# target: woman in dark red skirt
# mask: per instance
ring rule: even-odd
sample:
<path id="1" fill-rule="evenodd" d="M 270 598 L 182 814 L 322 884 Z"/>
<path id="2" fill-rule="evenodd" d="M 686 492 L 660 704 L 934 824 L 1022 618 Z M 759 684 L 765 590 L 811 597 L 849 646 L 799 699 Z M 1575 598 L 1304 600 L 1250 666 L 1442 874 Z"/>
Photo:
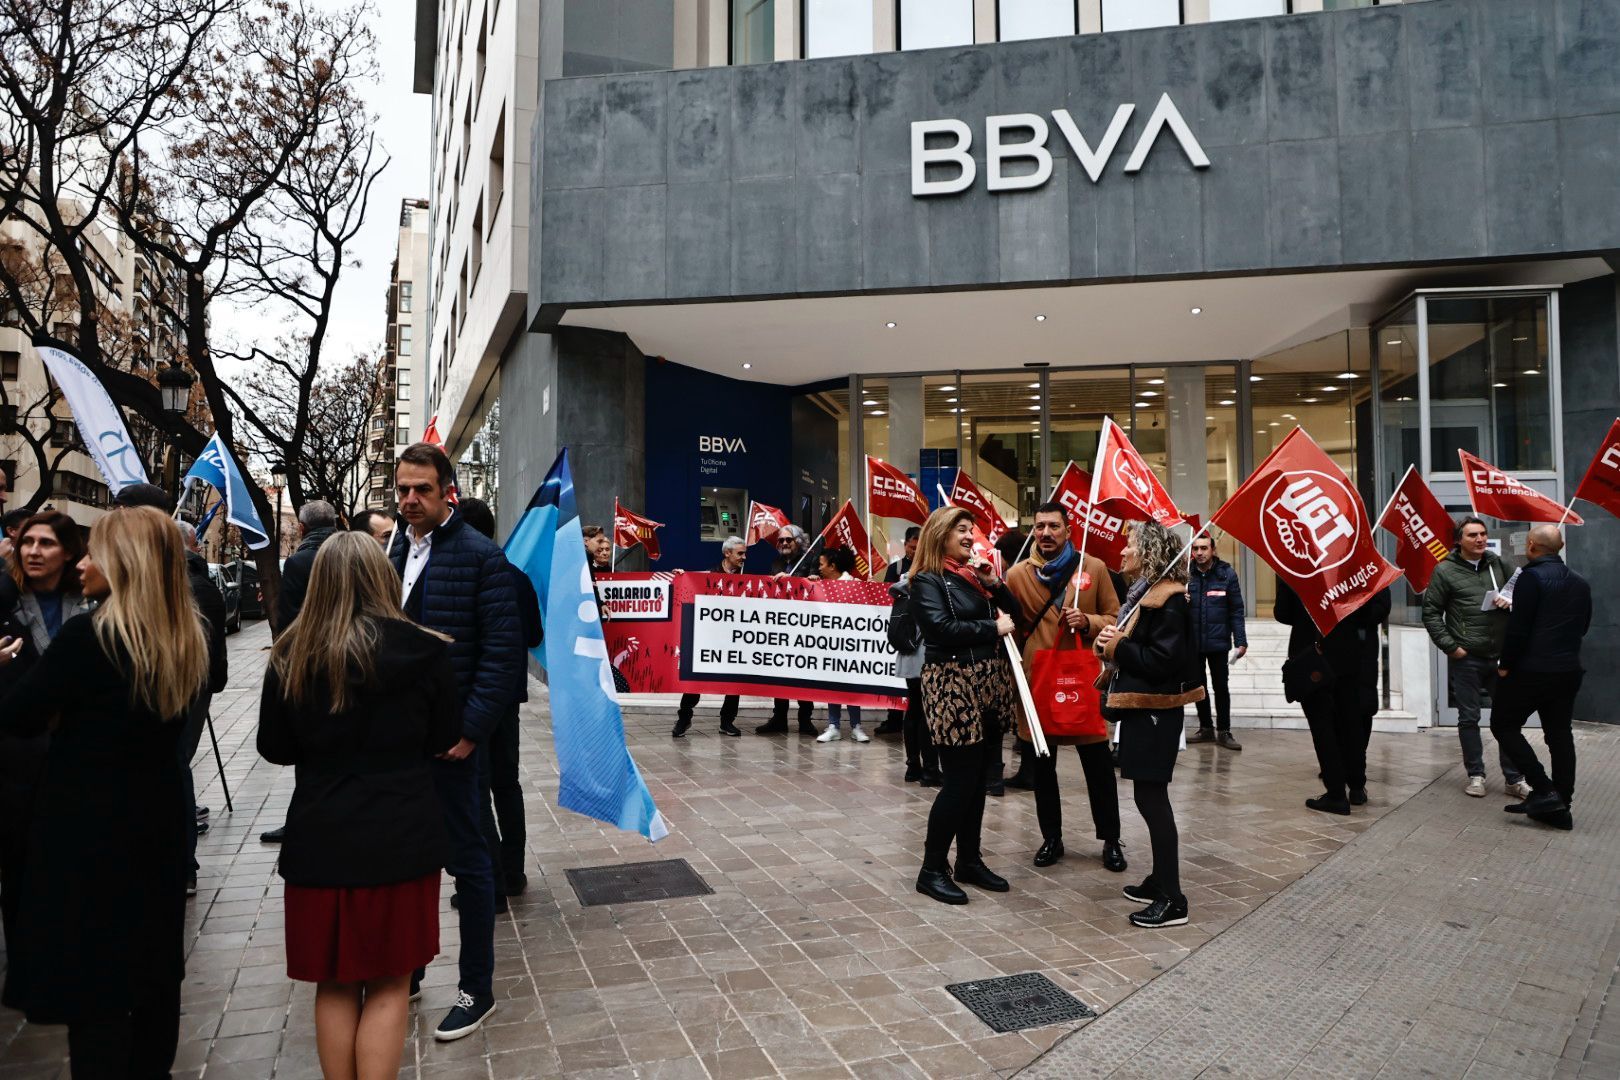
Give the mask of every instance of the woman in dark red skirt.
<path id="1" fill-rule="evenodd" d="M 460 707 L 445 638 L 415 626 L 400 611 L 398 578 L 374 540 L 361 533 L 337 533 L 320 546 L 302 610 L 274 645 L 262 695 L 257 749 L 272 763 L 296 766 L 296 783 L 278 865 L 285 884 L 286 946 L 289 977 L 317 983 L 315 1014 L 318 1054 L 327 1078 L 368 1078 L 397 1076 L 407 1027 L 410 974 L 437 954 L 439 877 L 448 845 L 428 763 L 460 740 Z"/>

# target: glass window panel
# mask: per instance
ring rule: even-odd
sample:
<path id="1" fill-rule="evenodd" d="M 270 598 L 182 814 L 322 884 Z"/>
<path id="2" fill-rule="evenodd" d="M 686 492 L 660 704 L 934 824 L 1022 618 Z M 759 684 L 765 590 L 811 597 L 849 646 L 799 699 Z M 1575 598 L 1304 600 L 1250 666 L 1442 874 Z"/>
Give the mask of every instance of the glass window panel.
<path id="1" fill-rule="evenodd" d="M 805 57 L 812 58 L 869 54 L 874 49 L 874 0 L 804 0 L 806 27 Z"/>
<path id="2" fill-rule="evenodd" d="M 1179 25 L 1181 21 L 1181 0 L 1103 0 L 1102 6 L 1103 26 L 1104 31 L 1114 31 Z"/>
<path id="3" fill-rule="evenodd" d="M 907 50 L 966 45 L 974 42 L 973 0 L 901 0 L 899 10 L 899 41 L 901 49 Z"/>
<path id="4" fill-rule="evenodd" d="M 1287 0 L 1210 0 L 1210 22 L 1288 14 Z"/>
<path id="5" fill-rule="evenodd" d="M 939 505 L 938 485 L 950 486 L 957 462 L 957 422 L 961 396 L 955 375 L 863 377 L 860 401 L 864 453 L 887 461 L 914 478 L 932 507 Z M 910 521 L 879 518 L 873 520 L 873 539 L 885 547 L 891 559 L 899 556 Z"/>
<path id="6" fill-rule="evenodd" d="M 563 75 L 569 77 L 624 72 L 667 69 L 673 66 L 675 17 L 673 0 L 591 0 L 587 3 L 567 3 L 563 13 Z"/>
<path id="7" fill-rule="evenodd" d="M 774 60 L 775 30 L 775 0 L 732 0 L 731 7 L 732 24 L 731 33 L 732 63 L 740 65 L 770 62 Z"/>
<path id="8" fill-rule="evenodd" d="M 963 376 L 958 395 L 962 412 L 957 415 L 961 449 L 961 465 L 1009 522 L 1026 525 L 1046 491 L 1040 479 L 1040 384 L 1038 372 L 1026 372 Z"/>
<path id="9" fill-rule="evenodd" d="M 1428 303 L 1431 469 L 1436 473 L 1457 473 L 1458 448 L 1473 453 L 1508 471 L 1552 470 L 1555 464 L 1549 382 L 1545 296 L 1429 298 Z"/>
<path id="10" fill-rule="evenodd" d="M 1330 11 L 1355 9 L 1376 6 L 1377 0 L 1323 0 L 1323 10 Z"/>
<path id="11" fill-rule="evenodd" d="M 1104 417 L 1109 416 L 1128 429 L 1131 415 L 1131 387 L 1129 370 L 1121 368 L 1100 368 L 1052 372 L 1049 380 L 1050 406 L 1049 437 L 1052 441 L 1050 458 L 1051 470 L 1045 488 L 1049 492 L 1071 460 L 1088 472 L 1092 469 Z"/>
<path id="12" fill-rule="evenodd" d="M 1001 0 L 998 13 L 1000 41 L 1010 41 L 1069 35 L 1077 33 L 1075 0 Z"/>

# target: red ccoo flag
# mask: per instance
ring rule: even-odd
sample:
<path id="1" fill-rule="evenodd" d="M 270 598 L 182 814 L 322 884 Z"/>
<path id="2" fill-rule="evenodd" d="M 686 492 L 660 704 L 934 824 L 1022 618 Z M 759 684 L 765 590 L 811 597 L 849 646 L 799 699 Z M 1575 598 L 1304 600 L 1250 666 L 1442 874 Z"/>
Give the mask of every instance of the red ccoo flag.
<path id="1" fill-rule="evenodd" d="M 856 553 L 856 576 L 864 580 L 870 580 L 874 570 L 884 567 L 884 557 L 874 546 L 851 501 L 847 500 L 828 523 L 809 554 L 814 555 L 820 550 L 848 548 Z"/>
<path id="2" fill-rule="evenodd" d="M 1412 465 L 1408 470 L 1376 524 L 1397 537 L 1396 563 L 1415 591 L 1425 590 L 1435 570 L 1448 556 L 1450 549 L 1443 538 L 1449 536 L 1454 528 L 1453 519 Z"/>
<path id="3" fill-rule="evenodd" d="M 780 509 L 761 503 L 751 501 L 745 539 L 746 544 L 750 546 L 759 542 L 772 539 L 783 529 L 791 524 L 786 514 Z"/>
<path id="4" fill-rule="evenodd" d="M 1008 525 L 996 510 L 994 506 L 964 470 L 958 468 L 948 500 L 954 505 L 967 510 L 973 515 L 977 527 L 984 533 L 989 544 L 993 545 L 1010 530 Z"/>
<path id="5" fill-rule="evenodd" d="M 1112 569 L 1119 569 L 1123 550 L 1127 542 L 1125 523 L 1121 516 L 1101 511 L 1090 511 L 1088 504 L 1091 488 L 1091 475 L 1070 461 L 1061 475 L 1053 493 L 1053 499 L 1065 507 L 1071 533 L 1077 533 L 1084 528 L 1086 538 L 1084 544 L 1087 552 L 1097 557 Z M 1077 538 L 1074 546 L 1081 547 Z"/>
<path id="6" fill-rule="evenodd" d="M 1574 512 L 1472 454 L 1459 448 L 1459 455 L 1472 507 L 1476 513 L 1514 522 L 1567 522 L 1578 525 L 1585 524 Z"/>
<path id="7" fill-rule="evenodd" d="M 868 454 L 866 458 L 867 467 L 869 511 L 873 516 L 905 519 L 919 525 L 924 524 L 930 511 L 926 499 L 909 476 L 894 466 Z"/>
<path id="8" fill-rule="evenodd" d="M 614 542 L 618 548 L 630 549 L 639 544 L 645 548 L 649 559 L 657 560 L 661 555 L 655 530 L 663 527 L 662 523 L 655 522 L 625 509 L 615 499 Z"/>
<path id="9" fill-rule="evenodd" d="M 1302 429 L 1296 427 L 1210 519 L 1209 527 L 1219 527 L 1258 554 L 1300 598 L 1323 635 L 1398 578 L 1401 572 L 1378 553 L 1365 507 L 1344 473 Z"/>
<path id="10" fill-rule="evenodd" d="M 421 442 L 435 446 L 442 450 L 446 448 L 437 428 L 437 413 L 430 418 L 422 436 Z"/>
<path id="11" fill-rule="evenodd" d="M 1615 515 L 1620 517 L 1620 418 L 1611 427 L 1575 493 L 1573 498 L 1584 499 L 1597 505 Z"/>
<path id="12" fill-rule="evenodd" d="M 1094 472 L 1094 508 L 1114 513 L 1128 520 L 1153 520 L 1167 527 L 1177 524 L 1184 519 L 1166 490 L 1124 433 L 1110 417 L 1105 417 Z"/>

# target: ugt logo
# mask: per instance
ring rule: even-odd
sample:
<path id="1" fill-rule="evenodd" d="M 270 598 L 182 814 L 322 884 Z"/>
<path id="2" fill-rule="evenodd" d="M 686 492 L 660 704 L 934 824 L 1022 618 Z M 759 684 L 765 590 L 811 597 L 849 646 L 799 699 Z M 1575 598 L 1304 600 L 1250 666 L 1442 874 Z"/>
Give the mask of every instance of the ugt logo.
<path id="1" fill-rule="evenodd" d="M 1360 534 L 1355 513 L 1355 497 L 1342 480 L 1315 470 L 1298 470 L 1284 473 L 1272 482 L 1262 502 L 1262 538 L 1274 564 L 1303 579 L 1340 565 L 1353 557 Z"/>
<path id="2" fill-rule="evenodd" d="M 1116 478 L 1134 495 L 1139 506 L 1150 508 L 1154 521 L 1160 521 L 1169 516 L 1169 511 L 1155 498 L 1153 485 L 1144 474 L 1136 459 L 1129 455 L 1122 449 L 1115 449 L 1111 466 Z"/>

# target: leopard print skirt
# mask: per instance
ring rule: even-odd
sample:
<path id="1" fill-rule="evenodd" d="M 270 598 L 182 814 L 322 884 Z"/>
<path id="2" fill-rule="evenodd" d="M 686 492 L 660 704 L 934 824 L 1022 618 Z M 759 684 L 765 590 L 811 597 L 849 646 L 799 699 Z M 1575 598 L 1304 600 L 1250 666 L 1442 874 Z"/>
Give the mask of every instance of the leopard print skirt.
<path id="1" fill-rule="evenodd" d="M 924 713 L 931 737 L 936 745 L 952 747 L 970 746 L 987 740 L 999 740 L 1014 724 L 1016 691 L 1009 662 L 1005 656 L 998 655 L 986 660 L 930 662 L 923 668 L 921 682 Z"/>

